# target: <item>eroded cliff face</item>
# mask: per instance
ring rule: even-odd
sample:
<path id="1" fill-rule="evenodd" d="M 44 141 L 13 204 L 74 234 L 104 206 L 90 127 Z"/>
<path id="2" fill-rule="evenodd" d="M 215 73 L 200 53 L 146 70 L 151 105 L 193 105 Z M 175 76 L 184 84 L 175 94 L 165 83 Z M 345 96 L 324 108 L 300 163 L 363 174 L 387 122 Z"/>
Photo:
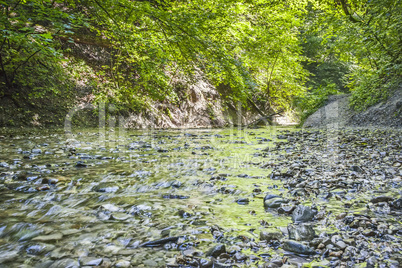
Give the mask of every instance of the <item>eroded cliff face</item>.
<path id="1" fill-rule="evenodd" d="M 200 78 L 195 83 L 186 85 L 186 88 L 182 89 L 178 94 L 181 100 L 179 104 L 175 105 L 167 102 L 155 102 L 151 104 L 151 108 L 145 112 L 139 113 L 133 113 L 125 118 L 125 127 L 136 128 L 147 128 L 151 127 L 160 128 L 188 128 L 211 127 L 222 127 L 230 125 L 237 125 L 246 124 L 256 117 L 258 113 L 251 111 L 246 111 L 239 106 L 234 108 L 234 105 L 228 105 L 216 89 L 209 82 L 204 79 Z"/>
<path id="2" fill-rule="evenodd" d="M 0 105 L 0 126 L 5 127 L 9 126 L 16 127 L 63 127 L 68 119 L 72 126 L 88 127 L 96 127 L 100 124 L 112 124 L 116 126 L 141 129 L 146 128 L 192 128 L 221 127 L 233 125 L 244 125 L 249 123 L 259 116 L 256 111 L 246 110 L 239 104 L 230 103 L 223 98 L 216 88 L 204 78 L 198 77 L 196 81 L 191 83 L 181 83 L 177 90 L 179 100 L 177 105 L 166 101 L 161 102 L 151 101 L 143 112 L 132 112 L 114 113 L 108 103 L 95 103 L 93 93 L 89 90 L 82 90 L 68 100 L 55 96 L 45 100 L 34 101 L 34 105 L 20 104 L 24 107 L 17 107 L 10 100 L 2 99 Z"/>

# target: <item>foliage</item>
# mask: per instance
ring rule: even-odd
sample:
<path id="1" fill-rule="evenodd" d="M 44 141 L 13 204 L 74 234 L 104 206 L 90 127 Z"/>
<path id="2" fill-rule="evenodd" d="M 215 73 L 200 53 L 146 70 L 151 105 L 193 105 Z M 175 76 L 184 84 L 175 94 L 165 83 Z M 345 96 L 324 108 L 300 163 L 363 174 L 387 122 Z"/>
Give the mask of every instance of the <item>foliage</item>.
<path id="1" fill-rule="evenodd" d="M 402 55 L 402 12 L 399 0 L 349 0 L 306 1 L 288 0 L 284 1 L 196 0 L 192 1 L 150 0 L 133 1 L 129 0 L 42 0 L 10 0 L 0 2 L 0 22 L 1 28 L 0 51 L 0 97 L 10 97 L 15 101 L 23 94 L 39 96 L 68 91 L 84 82 L 86 88 L 91 88 L 95 102 L 110 102 L 120 110 L 137 110 L 146 109 L 151 101 L 164 101 L 176 104 L 180 99 L 175 86 L 182 77 L 195 80 L 203 75 L 217 87 L 229 103 L 240 102 L 246 107 L 253 107 L 263 113 L 282 108 L 291 109 L 295 103 L 304 111 L 311 112 L 324 102 L 328 95 L 351 89 L 353 105 L 361 109 L 386 96 L 389 90 L 400 82 Z M 105 60 L 92 62 L 84 57 L 82 62 L 71 50 L 80 45 L 103 48 Z M 93 59 L 99 56 L 92 52 Z"/>
<path id="2" fill-rule="evenodd" d="M 352 93 L 352 98 L 351 103 L 358 109 L 363 109 L 382 99 L 389 94 L 391 90 L 401 83 L 402 59 L 402 12 L 400 0 L 388 0 L 352 1 L 340 0 L 335 2 L 335 5 L 331 2 L 321 6 L 323 12 L 320 17 L 321 24 L 326 25 L 326 36 L 328 40 L 335 36 L 334 43 L 340 56 L 341 60 L 351 63 L 353 67 L 350 73 L 347 77 L 349 81 L 347 86 L 349 87 Z"/>
<path id="3" fill-rule="evenodd" d="M 326 103 L 330 95 L 334 95 L 339 94 L 338 86 L 334 83 L 329 83 L 325 85 L 319 85 L 318 87 L 312 88 L 303 95 L 294 99 L 295 106 L 299 108 L 300 114 L 301 123 L 303 123 L 307 117 L 311 115 Z"/>
<path id="4" fill-rule="evenodd" d="M 250 99 L 266 101 L 268 109 L 271 105 L 285 106 L 289 103 L 289 99 L 303 91 L 303 83 L 306 73 L 300 64 L 301 50 L 297 36 L 299 26 L 302 22 L 303 8 L 299 1 L 276 2 L 258 1 L 219 1 L 215 0 L 183 2 L 179 1 L 91 1 L 82 1 L 28 1 L 2 2 L 3 44 L 9 44 L 1 49 L 2 62 L 5 67 L 2 73 L 2 82 L 10 92 L 7 94 L 15 94 L 15 88 L 33 85 L 23 77 L 34 77 L 32 71 L 36 68 L 38 74 L 55 82 L 60 82 L 53 77 L 47 76 L 45 70 L 39 64 L 46 62 L 47 66 L 61 61 L 68 51 L 62 50 L 64 42 L 81 43 L 83 38 L 78 33 L 83 28 L 89 29 L 94 45 L 107 46 L 111 53 L 110 61 L 104 65 L 94 67 L 98 78 L 103 84 L 96 87 L 97 100 L 107 100 L 136 109 L 148 100 L 167 100 L 172 102 L 178 99 L 172 81 L 177 77 L 185 76 L 195 78 L 195 74 L 203 73 L 214 85 L 225 84 L 231 89 L 227 97 L 232 101 L 242 101 L 245 106 Z M 64 72 L 59 70 L 52 75 Z"/>
<path id="5" fill-rule="evenodd" d="M 28 87 L 32 89 L 32 94 L 47 94 L 50 90 L 58 94 L 59 83 L 65 84 L 66 80 L 62 75 L 61 64 L 64 60 L 62 52 L 59 45 L 58 38 L 65 37 L 72 32 L 74 28 L 80 25 L 82 21 L 80 17 L 75 14 L 70 14 L 64 11 L 69 4 L 64 1 L 54 1 L 46 0 L 44 1 L 0 1 L 0 23 L 1 27 L 0 50 L 0 74 L 1 78 L 0 83 L 0 87 L 3 95 L 14 97 L 19 94 L 17 89 L 23 87 Z"/>

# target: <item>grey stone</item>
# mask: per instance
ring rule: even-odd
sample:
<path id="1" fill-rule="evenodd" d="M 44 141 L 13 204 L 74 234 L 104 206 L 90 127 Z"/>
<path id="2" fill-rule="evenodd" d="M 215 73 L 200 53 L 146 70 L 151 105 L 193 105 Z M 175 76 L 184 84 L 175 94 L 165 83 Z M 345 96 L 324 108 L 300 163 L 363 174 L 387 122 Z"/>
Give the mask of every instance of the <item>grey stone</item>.
<path id="1" fill-rule="evenodd" d="M 315 233 L 315 232 L 312 226 L 308 224 L 289 224 L 288 227 L 289 239 L 299 241 L 310 241 L 314 239 Z"/>

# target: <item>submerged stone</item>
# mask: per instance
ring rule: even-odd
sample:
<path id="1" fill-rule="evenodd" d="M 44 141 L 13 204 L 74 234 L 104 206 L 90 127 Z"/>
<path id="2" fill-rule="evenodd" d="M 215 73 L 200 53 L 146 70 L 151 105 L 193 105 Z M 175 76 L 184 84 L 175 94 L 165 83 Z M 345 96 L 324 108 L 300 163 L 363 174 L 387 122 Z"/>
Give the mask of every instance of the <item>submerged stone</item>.
<path id="1" fill-rule="evenodd" d="M 54 233 L 54 234 L 39 236 L 36 237 L 31 240 L 34 241 L 43 241 L 41 242 L 51 241 L 60 240 L 63 236 L 63 234 L 61 233 Z"/>
<path id="2" fill-rule="evenodd" d="M 49 268 L 79 268 L 80 266 L 79 262 L 76 260 L 68 258 L 64 259 L 63 259 L 55 261 L 52 265 L 49 266 Z"/>
<path id="3" fill-rule="evenodd" d="M 225 245 L 221 244 L 219 245 L 217 245 L 213 247 L 208 251 L 206 255 L 208 256 L 212 256 L 212 257 L 216 258 L 223 253 L 226 253 L 226 249 Z"/>
<path id="4" fill-rule="evenodd" d="M 81 257 L 79 260 L 81 264 L 81 265 L 86 266 L 98 266 L 102 264 L 103 260 L 102 258 L 92 257 Z"/>
<path id="5" fill-rule="evenodd" d="M 100 183 L 92 188 L 93 191 L 105 193 L 114 193 L 118 191 L 119 189 L 119 187 L 114 184 L 110 183 Z"/>
<path id="6" fill-rule="evenodd" d="M 284 199 L 280 196 L 277 195 L 267 194 L 264 199 L 264 207 L 267 208 L 277 208 L 281 206 L 281 204 L 286 203 L 288 203 L 288 200 Z"/>

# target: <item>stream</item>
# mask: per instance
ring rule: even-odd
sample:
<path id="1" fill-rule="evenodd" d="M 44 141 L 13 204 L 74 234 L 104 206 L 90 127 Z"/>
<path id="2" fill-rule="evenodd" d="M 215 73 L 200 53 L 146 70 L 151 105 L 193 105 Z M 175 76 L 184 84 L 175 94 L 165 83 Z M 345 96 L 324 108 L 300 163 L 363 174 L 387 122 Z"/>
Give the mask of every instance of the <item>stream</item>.
<path id="1" fill-rule="evenodd" d="M 197 129 L 175 130 L 78 129 L 69 134 L 59 130 L 1 130 L 0 136 L 0 267 L 236 267 L 402 267 L 402 130 L 376 130 L 358 129 L 329 131 L 271 127 L 253 129 Z"/>

